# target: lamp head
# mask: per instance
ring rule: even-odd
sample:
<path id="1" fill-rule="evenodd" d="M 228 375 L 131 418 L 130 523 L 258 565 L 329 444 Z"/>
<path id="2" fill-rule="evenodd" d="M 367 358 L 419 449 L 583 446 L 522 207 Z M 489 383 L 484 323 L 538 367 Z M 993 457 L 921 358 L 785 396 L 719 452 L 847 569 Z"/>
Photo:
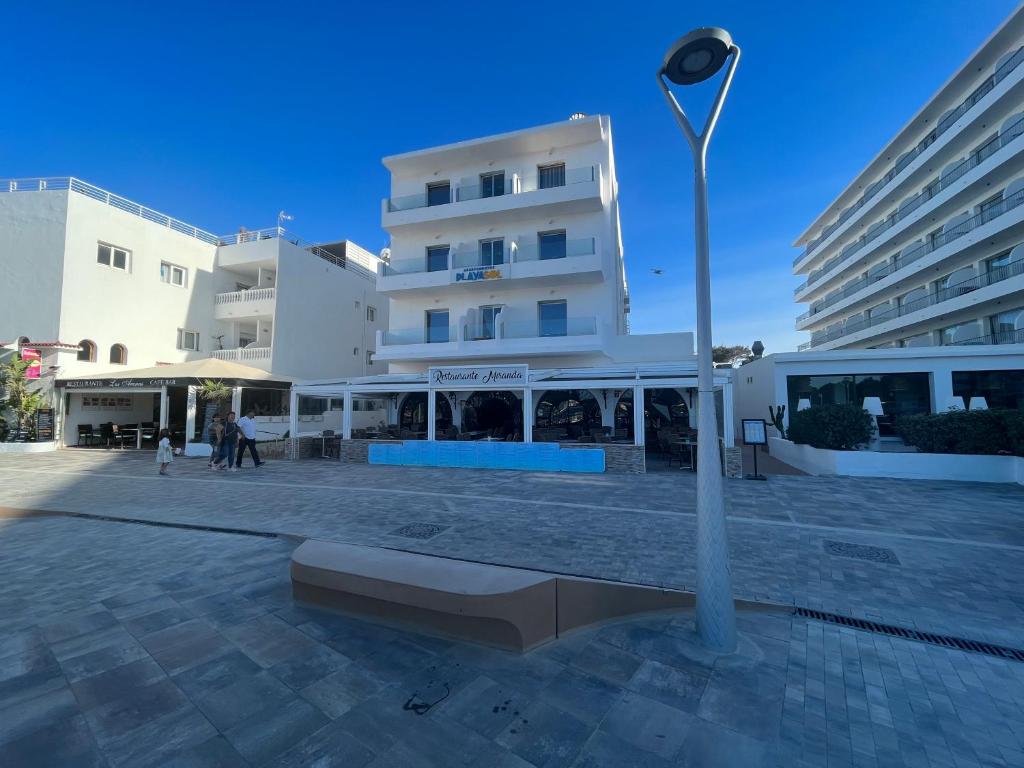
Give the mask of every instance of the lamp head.
<path id="1" fill-rule="evenodd" d="M 710 27 L 693 30 L 671 45 L 664 59 L 661 73 L 676 85 L 692 85 L 710 78 L 722 68 L 733 45 L 732 39 L 728 32 L 719 28 Z"/>

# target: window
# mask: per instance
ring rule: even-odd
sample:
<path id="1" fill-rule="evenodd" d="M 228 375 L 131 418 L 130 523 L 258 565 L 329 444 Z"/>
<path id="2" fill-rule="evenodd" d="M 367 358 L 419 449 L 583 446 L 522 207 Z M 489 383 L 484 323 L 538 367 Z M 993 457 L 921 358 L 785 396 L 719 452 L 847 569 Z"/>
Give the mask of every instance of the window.
<path id="1" fill-rule="evenodd" d="M 933 346 L 934 343 L 931 332 L 927 332 L 915 336 L 906 338 L 899 341 L 898 346 L 903 348 L 916 347 Z"/>
<path id="2" fill-rule="evenodd" d="M 96 345 L 92 340 L 85 339 L 80 341 L 77 356 L 77 361 L 91 362 L 95 362 L 96 358 Z"/>
<path id="3" fill-rule="evenodd" d="M 992 341 L 997 344 L 1018 343 L 1024 343 L 1024 306 L 1019 308 L 1002 312 L 989 318 L 990 330 L 993 337 Z"/>
<path id="4" fill-rule="evenodd" d="M 199 351 L 199 333 L 197 332 L 184 329 L 178 329 L 177 334 L 177 348 L 182 350 Z"/>
<path id="5" fill-rule="evenodd" d="M 375 322 L 376 318 L 376 311 L 375 307 L 368 305 L 366 309 L 366 318 L 368 322 Z"/>
<path id="6" fill-rule="evenodd" d="M 126 347 L 121 344 L 115 344 L 110 347 L 109 362 L 112 364 L 123 365 L 127 365 L 127 354 Z"/>
<path id="7" fill-rule="evenodd" d="M 127 250 L 101 243 L 98 243 L 97 262 L 100 264 L 124 271 L 128 271 L 128 262 L 129 258 Z"/>
<path id="8" fill-rule="evenodd" d="M 973 321 L 968 322 L 944 328 L 940 330 L 940 344 L 944 346 L 947 345 L 957 345 L 965 343 L 982 343 L 984 339 L 980 339 L 981 332 L 977 322 Z"/>
<path id="9" fill-rule="evenodd" d="M 484 174 L 481 174 L 480 181 L 481 197 L 487 197 L 500 196 L 504 194 L 504 180 L 505 176 L 504 171 Z"/>
<path id="10" fill-rule="evenodd" d="M 787 376 L 787 387 L 790 412 L 795 412 L 800 399 L 808 399 L 813 406 L 833 404 L 861 404 L 866 397 L 880 397 L 884 414 L 888 417 L 930 412 L 931 393 L 928 373 L 916 372 L 914 373 L 840 375 Z"/>
<path id="11" fill-rule="evenodd" d="M 504 264 L 503 253 L 503 238 L 494 238 L 479 241 L 480 257 L 480 266 L 494 266 Z"/>
<path id="12" fill-rule="evenodd" d="M 964 403 L 969 403 L 971 397 L 984 397 L 989 408 L 1024 409 L 1024 370 L 967 371 L 954 371 L 952 376 L 954 396 L 964 397 Z"/>
<path id="13" fill-rule="evenodd" d="M 538 302 L 538 309 L 540 336 L 567 336 L 567 303 L 563 300 L 559 301 L 550 301 Z"/>
<path id="14" fill-rule="evenodd" d="M 366 359 L 366 365 L 369 366 L 373 365 L 373 360 L 372 358 L 375 350 L 367 350 L 365 355 Z"/>
<path id="15" fill-rule="evenodd" d="M 991 258 L 986 261 L 986 273 L 994 276 L 996 281 L 1004 279 L 1010 275 L 1010 270 L 1006 268 L 1011 264 L 1011 250 Z"/>
<path id="16" fill-rule="evenodd" d="M 496 322 L 497 316 L 502 309 L 502 305 L 489 305 L 479 307 L 479 332 L 478 339 L 495 339 Z"/>
<path id="17" fill-rule="evenodd" d="M 1003 192 L 1000 192 L 982 203 L 978 207 L 978 212 L 983 214 L 984 213 L 991 210 L 1001 203 L 1003 199 Z"/>
<path id="18" fill-rule="evenodd" d="M 182 287 L 185 287 L 187 283 L 187 271 L 185 268 L 165 262 L 161 262 L 160 267 L 160 277 L 162 282 Z"/>
<path id="19" fill-rule="evenodd" d="M 426 248 L 427 264 L 427 272 L 443 271 L 448 269 L 448 259 L 450 247 L 447 245 L 440 245 L 438 246 L 430 246 Z"/>
<path id="20" fill-rule="evenodd" d="M 544 189 L 565 186 L 566 180 L 564 163 L 556 163 L 538 167 L 538 189 Z"/>
<path id="21" fill-rule="evenodd" d="M 426 313 L 426 339 L 427 343 L 447 343 L 449 340 L 449 310 L 444 309 L 440 310 L 428 310 Z"/>
<path id="22" fill-rule="evenodd" d="M 451 203 L 450 190 L 450 182 L 445 181 L 427 184 L 426 190 L 427 202 L 427 206 L 433 206 Z"/>
<path id="23" fill-rule="evenodd" d="M 564 230 L 554 231 L 538 233 L 539 247 L 539 256 L 540 260 L 566 258 L 566 234 Z"/>

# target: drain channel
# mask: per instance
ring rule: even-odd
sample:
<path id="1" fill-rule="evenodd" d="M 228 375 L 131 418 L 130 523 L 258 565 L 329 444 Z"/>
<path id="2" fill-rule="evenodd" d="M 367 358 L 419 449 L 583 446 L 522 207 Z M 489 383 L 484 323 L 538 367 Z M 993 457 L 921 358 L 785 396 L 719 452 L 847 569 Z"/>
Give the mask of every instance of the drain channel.
<path id="1" fill-rule="evenodd" d="M 58 512 L 57 515 L 90 520 L 142 525 L 156 527 L 229 534 L 268 538 L 278 538 L 276 533 L 244 529 L 197 525 L 195 524 L 177 523 L 92 514 L 86 513 Z"/>
<path id="2" fill-rule="evenodd" d="M 824 622 L 906 639 L 919 641 L 948 648 L 967 651 L 1015 661 L 1024 662 L 1024 650 L 950 636 L 942 635 L 835 614 L 799 607 L 794 610 L 795 615 Z"/>

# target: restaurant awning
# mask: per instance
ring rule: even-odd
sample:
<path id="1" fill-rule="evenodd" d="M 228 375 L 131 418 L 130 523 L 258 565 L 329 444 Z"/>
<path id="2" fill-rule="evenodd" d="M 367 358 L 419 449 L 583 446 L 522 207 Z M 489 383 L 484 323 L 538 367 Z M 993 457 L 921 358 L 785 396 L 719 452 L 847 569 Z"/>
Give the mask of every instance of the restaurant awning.
<path id="1" fill-rule="evenodd" d="M 99 375 L 57 379 L 56 386 L 71 389 L 123 389 L 154 387 L 199 385 L 208 380 L 215 380 L 231 386 L 254 387 L 270 389 L 290 389 L 291 379 L 238 363 L 211 358 L 199 360 L 126 371 L 110 371 Z"/>

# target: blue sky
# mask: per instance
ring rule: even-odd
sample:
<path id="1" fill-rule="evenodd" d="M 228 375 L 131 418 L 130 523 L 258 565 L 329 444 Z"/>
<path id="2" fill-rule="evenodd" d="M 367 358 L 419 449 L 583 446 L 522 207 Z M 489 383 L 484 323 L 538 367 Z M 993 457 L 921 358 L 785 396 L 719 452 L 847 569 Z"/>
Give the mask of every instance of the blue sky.
<path id="1" fill-rule="evenodd" d="M 256 1 L 244 3 L 23 3 L 5 9 L 0 167 L 1 177 L 74 175 L 219 234 L 273 225 L 280 208 L 296 216 L 290 227 L 310 241 L 347 237 L 375 251 L 387 243 L 378 221 L 389 178 L 378 160 L 385 155 L 563 119 L 576 111 L 612 115 L 634 333 L 693 329 L 692 171 L 689 156 L 653 79 L 664 51 L 674 39 L 695 26 L 723 25 L 743 49 L 743 58 L 711 149 L 709 164 L 715 343 L 748 343 L 760 337 L 769 351 L 789 351 L 806 336 L 794 331 L 792 241 L 1014 8 L 1010 0 L 826 3 L 701 2 L 327 3 Z M 685 94 L 698 113 L 701 94 Z"/>

